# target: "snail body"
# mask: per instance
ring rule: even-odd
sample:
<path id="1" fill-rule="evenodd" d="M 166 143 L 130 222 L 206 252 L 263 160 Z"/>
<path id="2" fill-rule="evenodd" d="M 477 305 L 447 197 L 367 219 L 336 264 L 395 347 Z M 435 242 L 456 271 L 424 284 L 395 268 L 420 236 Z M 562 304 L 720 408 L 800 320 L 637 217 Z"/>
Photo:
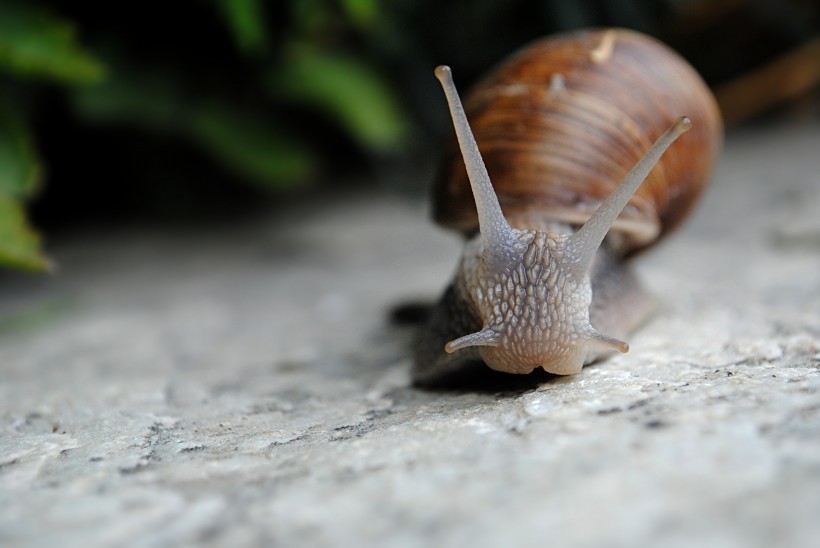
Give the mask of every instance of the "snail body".
<path id="1" fill-rule="evenodd" d="M 651 38 L 632 31 L 609 29 L 568 33 L 538 41 L 512 55 L 473 90 L 462 107 L 448 67 L 437 67 L 436 74 L 444 87 L 459 143 L 452 143 L 434 187 L 434 217 L 441 225 L 461 231 L 468 239 L 455 276 L 418 341 L 414 374 L 418 383 L 434 382 L 481 361 L 494 370 L 526 374 L 539 367 L 556 374 L 577 373 L 584 364 L 611 350 L 627 351 L 628 345 L 620 340 L 646 319 L 653 307 L 623 260 L 652 245 L 683 220 L 704 187 L 722 142 L 722 126 L 715 100 L 697 73 L 672 50 Z"/>

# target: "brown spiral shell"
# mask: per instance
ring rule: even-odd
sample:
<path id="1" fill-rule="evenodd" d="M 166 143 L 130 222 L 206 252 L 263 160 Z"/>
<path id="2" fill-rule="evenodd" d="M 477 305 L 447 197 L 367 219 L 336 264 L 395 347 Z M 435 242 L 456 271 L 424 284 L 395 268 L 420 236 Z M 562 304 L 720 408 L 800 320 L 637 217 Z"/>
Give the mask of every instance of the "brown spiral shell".
<path id="1" fill-rule="evenodd" d="M 650 146 L 681 114 L 691 118 L 694 127 L 668 149 L 612 228 L 621 232 L 621 251 L 626 254 L 646 247 L 680 223 L 700 195 L 722 144 L 722 122 L 715 99 L 699 75 L 683 58 L 659 41 L 631 30 L 609 29 L 570 32 L 539 40 L 516 52 L 473 89 L 465 100 L 465 110 L 505 215 L 514 227 L 536 227 L 548 219 L 581 225 Z M 478 230 L 477 213 L 461 155 L 453 137 L 434 185 L 433 216 L 439 224 L 468 233 Z"/>

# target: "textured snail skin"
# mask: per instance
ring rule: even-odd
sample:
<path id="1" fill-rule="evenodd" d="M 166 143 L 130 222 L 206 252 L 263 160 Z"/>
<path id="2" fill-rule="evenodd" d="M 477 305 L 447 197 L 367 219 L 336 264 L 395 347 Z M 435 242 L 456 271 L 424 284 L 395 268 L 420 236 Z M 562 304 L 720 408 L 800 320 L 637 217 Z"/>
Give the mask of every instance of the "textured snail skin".
<path id="1" fill-rule="evenodd" d="M 721 122 L 711 94 L 694 71 L 670 49 L 633 31 L 610 30 L 576 33 L 538 42 L 515 55 L 474 91 L 464 112 L 447 66 L 435 70 L 447 94 L 465 170 L 463 175 L 449 163 L 438 181 L 436 219 L 465 232 L 469 238 L 455 276 L 417 342 L 414 375 L 416 383 L 431 384 L 483 362 L 497 371 L 524 375 L 539 367 L 559 375 L 578 373 L 583 365 L 613 350 L 628 351 L 628 345 L 620 340 L 643 322 L 653 309 L 653 301 L 643 292 L 621 257 L 648 246 L 677 223 L 701 191 L 721 143 Z M 694 78 L 694 83 L 670 88 L 666 79 L 656 92 L 661 97 L 651 102 L 636 92 L 639 105 L 628 111 L 616 101 L 608 105 L 606 91 L 585 88 L 591 80 L 609 86 L 606 63 L 613 63 L 619 71 L 647 72 L 651 78 Z M 698 122 L 679 115 L 691 114 L 706 125 L 687 141 L 689 134 L 674 142 Z M 442 205 L 442 197 L 464 201 Z M 624 69 L 624 55 L 633 60 Z M 588 141 L 600 149 L 589 152 Z M 652 65 L 660 58 L 662 68 Z"/>
<path id="2" fill-rule="evenodd" d="M 540 366 L 554 374 L 569 374 L 579 372 L 583 364 L 605 356 L 611 349 L 573 346 L 579 339 L 573 332 L 579 326 L 592 325 L 602 332 L 619 339 L 634 331 L 655 309 L 655 300 L 642 289 L 628 266 L 607 247 L 602 247 L 596 255 L 589 277 L 581 282 L 581 290 L 564 291 L 568 282 L 558 271 L 549 244 L 551 232 L 539 232 L 521 268 L 505 279 L 480 281 L 479 271 L 481 263 L 480 241 L 477 237 L 467 243 L 454 280 L 434 309 L 430 320 L 417 339 L 413 377 L 418 384 L 433 385 L 468 372 L 472 368 L 487 367 L 504 372 L 525 374 Z M 518 308 L 530 308 L 517 323 L 506 327 L 512 353 L 500 352 L 498 348 L 474 346 L 448 353 L 444 349 L 448 342 L 466 334 L 481 331 L 485 322 L 472 295 L 480 291 L 487 297 L 489 285 L 501 286 L 499 311 L 493 313 L 495 321 Z M 528 306 L 527 296 L 534 296 L 538 304 L 532 307 Z M 565 232 L 570 228 L 556 226 L 556 232 Z M 540 339 L 537 344 L 528 343 Z M 513 289 L 508 285 L 511 278 Z"/>

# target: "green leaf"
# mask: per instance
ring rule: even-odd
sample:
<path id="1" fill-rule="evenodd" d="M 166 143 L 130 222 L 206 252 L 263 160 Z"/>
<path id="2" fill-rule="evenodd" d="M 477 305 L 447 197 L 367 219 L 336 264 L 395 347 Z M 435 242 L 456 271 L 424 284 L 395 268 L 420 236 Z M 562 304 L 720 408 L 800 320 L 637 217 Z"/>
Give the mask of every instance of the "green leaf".
<path id="1" fill-rule="evenodd" d="M 29 226 L 26 220 L 22 206 L 17 202 L 4 194 L 0 193 L 0 265 L 36 272 L 43 272 L 51 269 L 51 264 L 48 259 L 41 254 L 39 236 Z"/>
<path id="2" fill-rule="evenodd" d="M 360 28 L 367 28 L 377 22 L 379 6 L 378 0 L 342 0 L 341 3 L 349 20 Z"/>
<path id="3" fill-rule="evenodd" d="M 27 223 L 21 202 L 35 193 L 39 185 L 41 172 L 41 166 L 33 144 L 33 140 L 22 118 L 4 97 L 0 94 L 0 265 L 36 272 L 47 271 L 50 267 L 50 263 L 40 252 L 39 237 Z"/>
<path id="4" fill-rule="evenodd" d="M 21 117 L 16 113 L 11 105 L 0 94 L 0 192 L 13 199 L 22 200 L 33 195 L 39 186 L 41 175 L 41 166 L 34 147 L 32 138 Z"/>
<path id="5" fill-rule="evenodd" d="M 157 70 L 127 70 L 128 63 L 118 62 L 110 65 L 117 67 L 102 84 L 72 90 L 72 104 L 81 117 L 100 123 L 127 125 L 162 134 L 178 136 L 192 141 L 220 162 L 250 182 L 269 188 L 284 188 L 302 184 L 312 176 L 316 162 L 313 153 L 303 144 L 275 127 L 273 123 L 260 113 L 231 106 L 226 99 L 190 100 L 196 94 L 186 93 L 173 74 Z"/>
<path id="6" fill-rule="evenodd" d="M 299 184 L 311 177 L 316 162 L 309 150 L 288 135 L 281 132 L 259 118 L 240 113 L 219 105 L 215 104 L 200 107 L 191 113 L 187 132 L 202 146 L 210 150 L 219 160 L 250 180 L 268 187 L 284 187 Z"/>
<path id="7" fill-rule="evenodd" d="M 301 102 L 326 113 L 344 128 L 364 147 L 379 152 L 395 151 L 403 144 L 408 128 L 408 118 L 384 80 L 369 66 L 354 58 L 340 55 L 300 48 L 293 51 L 279 71 L 272 75 L 269 82 L 272 92 L 294 102 Z"/>
<path id="8" fill-rule="evenodd" d="M 220 0 L 219 4 L 227 20 L 228 25 L 233 33 L 238 46 L 244 53 L 259 53 L 264 50 L 267 43 L 267 30 L 264 23 L 264 14 L 261 0 Z"/>
<path id="9" fill-rule="evenodd" d="M 92 83 L 100 80 L 104 73 L 103 65 L 92 55 L 80 47 L 75 38 L 75 29 L 71 24 L 48 13 L 38 6 L 19 2 L 7 1 L 0 3 L 0 68 L 18 75 L 47 78 L 68 83 Z"/>

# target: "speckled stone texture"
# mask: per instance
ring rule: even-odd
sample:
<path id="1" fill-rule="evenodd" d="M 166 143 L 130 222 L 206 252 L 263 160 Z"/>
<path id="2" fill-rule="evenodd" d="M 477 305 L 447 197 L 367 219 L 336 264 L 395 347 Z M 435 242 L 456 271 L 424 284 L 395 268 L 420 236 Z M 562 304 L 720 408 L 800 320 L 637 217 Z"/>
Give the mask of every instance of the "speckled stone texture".
<path id="1" fill-rule="evenodd" d="M 0 546 L 256 546 L 587 546 L 720 547 L 816 546 L 820 531 L 820 129 L 815 126 L 730 135 L 714 184 L 690 223 L 658 249 L 638 258 L 638 273 L 661 303 L 657 317 L 630 340 L 632 350 L 569 377 L 515 377 L 516 383 L 485 379 L 459 390 L 425 391 L 409 386 L 412 329 L 390 322 L 391 311 L 404 302 L 435 300 L 455 266 L 460 242 L 427 223 L 424 205 L 388 196 L 329 198 L 316 207 L 293 207 L 243 224 L 182 231 L 145 228 L 76 237 L 59 242 L 52 251 L 62 269 L 51 279 L 4 274 L 0 283 Z"/>

